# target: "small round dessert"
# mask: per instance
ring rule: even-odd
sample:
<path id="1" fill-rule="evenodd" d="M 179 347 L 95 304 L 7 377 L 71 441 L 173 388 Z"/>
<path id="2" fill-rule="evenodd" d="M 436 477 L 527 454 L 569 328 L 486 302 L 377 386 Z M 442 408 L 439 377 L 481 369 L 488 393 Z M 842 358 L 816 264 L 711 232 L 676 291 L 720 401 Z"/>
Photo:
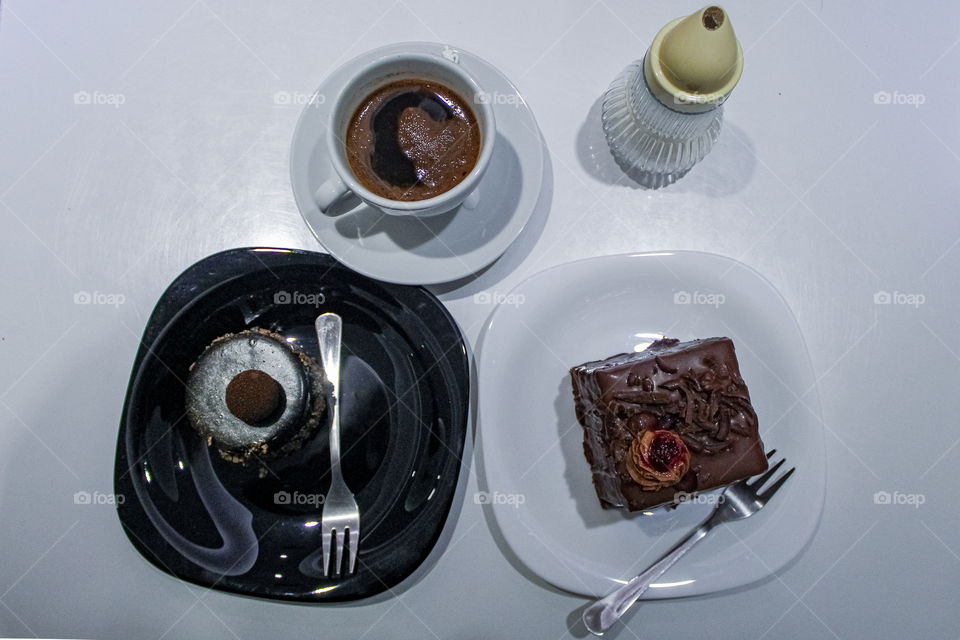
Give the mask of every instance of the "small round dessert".
<path id="1" fill-rule="evenodd" d="M 313 358 L 292 346 L 280 335 L 260 328 L 220 336 L 210 344 L 191 367 L 186 384 L 186 408 L 188 420 L 196 431 L 219 450 L 222 457 L 232 462 L 247 463 L 255 459 L 275 458 L 298 450 L 315 431 L 325 410 L 324 379 L 322 369 Z"/>

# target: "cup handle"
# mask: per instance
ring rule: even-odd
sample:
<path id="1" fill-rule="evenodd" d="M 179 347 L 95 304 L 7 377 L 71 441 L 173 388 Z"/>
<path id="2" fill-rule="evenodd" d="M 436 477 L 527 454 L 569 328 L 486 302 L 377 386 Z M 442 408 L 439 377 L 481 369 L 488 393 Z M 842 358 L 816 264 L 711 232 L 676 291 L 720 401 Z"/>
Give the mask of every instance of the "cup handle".
<path id="1" fill-rule="evenodd" d="M 345 183 L 338 175 L 334 176 L 321 185 L 317 190 L 314 195 L 315 200 L 320 210 L 325 213 L 334 205 L 340 201 L 351 192 Z"/>

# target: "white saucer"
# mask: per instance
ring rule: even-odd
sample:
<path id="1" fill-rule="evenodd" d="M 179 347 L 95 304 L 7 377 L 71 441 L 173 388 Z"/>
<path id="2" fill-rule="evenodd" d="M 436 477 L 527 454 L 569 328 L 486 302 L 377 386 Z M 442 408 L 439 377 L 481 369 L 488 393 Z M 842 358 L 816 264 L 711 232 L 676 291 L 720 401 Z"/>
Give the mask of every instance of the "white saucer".
<path id="1" fill-rule="evenodd" d="M 564 590 L 591 596 L 603 596 L 653 563 L 710 513 L 709 495 L 669 512 L 662 508 L 630 515 L 601 508 L 582 449 L 583 432 L 575 417 L 568 367 L 620 353 L 643 349 L 659 335 L 686 339 L 726 336 L 734 341 L 740 368 L 760 421 L 760 432 L 766 449 L 776 448 L 797 471 L 762 511 L 746 520 L 719 527 L 656 582 L 644 598 L 658 598 L 699 595 L 742 586 L 771 575 L 798 555 L 812 536 L 820 519 L 825 492 L 824 432 L 812 367 L 797 321 L 778 291 L 755 270 L 728 258 L 696 251 L 599 257 L 565 264 L 540 272 L 517 286 L 492 313 L 481 338 L 478 368 L 480 447 L 489 507 L 511 551 L 535 573 Z"/>
<path id="2" fill-rule="evenodd" d="M 381 211 L 363 204 L 336 217 L 321 213 L 312 196 L 332 170 L 326 155 L 324 139 L 330 108 L 337 94 L 359 67 L 383 56 L 401 52 L 450 53 L 449 48 L 438 43 L 399 43 L 370 51 L 342 65 L 326 78 L 304 109 L 295 130 L 291 151 L 291 181 L 296 202 L 303 218 L 320 243 L 335 258 L 359 273 L 385 281 L 403 284 L 432 284 L 451 281 L 475 273 L 497 259 L 519 235 L 535 209 L 540 193 L 543 170 L 543 147 L 535 118 L 515 87 L 501 72 L 477 56 L 458 49 L 460 63 L 471 72 L 493 101 L 497 130 L 493 159 L 478 189 L 479 203 L 474 210 L 462 206 L 448 213 L 424 219 L 384 215 Z"/>

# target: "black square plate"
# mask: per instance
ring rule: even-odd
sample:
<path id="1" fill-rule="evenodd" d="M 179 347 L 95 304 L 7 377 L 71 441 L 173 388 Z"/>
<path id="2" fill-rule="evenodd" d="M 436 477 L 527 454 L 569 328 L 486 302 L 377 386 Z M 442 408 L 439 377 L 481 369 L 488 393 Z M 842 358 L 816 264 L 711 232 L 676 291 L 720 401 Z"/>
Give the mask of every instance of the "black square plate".
<path id="1" fill-rule="evenodd" d="M 386 284 L 355 273 L 325 254 L 283 249 L 249 248 L 226 251 L 203 259 L 180 275 L 160 298 L 148 322 L 135 361 L 121 419 L 115 467 L 115 491 L 126 498 L 117 508 L 125 532 L 142 555 L 165 572 L 204 586 L 261 597 L 315 602 L 359 599 L 379 593 L 401 582 L 425 559 L 439 537 L 455 493 L 466 432 L 470 380 L 466 348 L 458 326 L 440 302 L 424 288 Z M 320 361 L 313 325 L 316 316 L 329 310 L 343 317 L 341 425 L 344 475 L 360 506 L 362 527 L 356 574 L 342 578 L 324 578 L 319 566 L 321 497 L 330 485 L 326 422 L 301 450 L 266 464 L 245 466 L 225 461 L 193 430 L 184 413 L 184 383 L 189 368 L 207 345 L 220 335 L 258 327 L 281 334 Z"/>

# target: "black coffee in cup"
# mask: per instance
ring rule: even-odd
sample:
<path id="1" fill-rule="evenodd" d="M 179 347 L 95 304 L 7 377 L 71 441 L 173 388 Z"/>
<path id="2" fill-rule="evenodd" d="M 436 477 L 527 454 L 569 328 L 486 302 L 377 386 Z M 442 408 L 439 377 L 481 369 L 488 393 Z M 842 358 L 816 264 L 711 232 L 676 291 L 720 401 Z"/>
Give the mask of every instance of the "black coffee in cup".
<path id="1" fill-rule="evenodd" d="M 476 117 L 466 101 L 450 88 L 430 80 L 408 78 L 389 83 L 375 90 L 362 101 L 350 120 L 345 137 L 346 156 L 352 173 L 361 185 L 378 195 L 392 200 L 407 201 L 423 200 L 446 192 L 461 182 L 475 166 L 481 150 L 481 133 Z"/>

